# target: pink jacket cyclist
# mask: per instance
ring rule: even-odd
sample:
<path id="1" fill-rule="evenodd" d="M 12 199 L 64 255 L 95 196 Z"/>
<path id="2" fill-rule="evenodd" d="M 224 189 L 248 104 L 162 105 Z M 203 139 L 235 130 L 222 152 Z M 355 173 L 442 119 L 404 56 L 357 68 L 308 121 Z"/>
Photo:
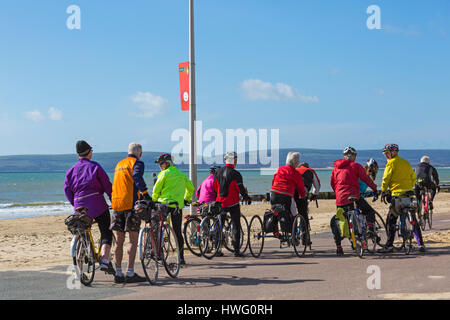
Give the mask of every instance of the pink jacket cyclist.
<path id="1" fill-rule="evenodd" d="M 220 167 L 211 167 L 210 169 L 210 173 L 211 173 L 201 184 L 198 188 L 196 192 L 196 194 L 198 198 L 198 202 L 201 203 L 207 203 L 211 202 L 216 201 L 217 195 L 214 189 L 214 183 L 215 171 Z"/>

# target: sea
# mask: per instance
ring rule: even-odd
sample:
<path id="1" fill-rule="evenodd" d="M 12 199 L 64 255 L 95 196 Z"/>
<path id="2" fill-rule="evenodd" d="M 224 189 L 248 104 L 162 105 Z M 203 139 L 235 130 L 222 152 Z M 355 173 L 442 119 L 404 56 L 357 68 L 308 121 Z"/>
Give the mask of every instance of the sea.
<path id="1" fill-rule="evenodd" d="M 7 219 L 24 218 L 49 215 L 70 214 L 73 212 L 73 208 L 65 197 L 64 190 L 64 184 L 65 172 L 56 172 L 22 173 L 18 172 L 16 173 L 0 173 L 0 220 Z M 257 195 L 269 193 L 273 176 L 272 174 L 266 174 L 262 175 L 260 170 L 240 170 L 243 177 L 244 183 L 251 195 Z M 331 169 L 315 169 L 318 175 L 322 185 L 321 191 L 327 192 L 332 191 L 330 184 Z M 450 168 L 437 168 L 441 182 L 450 182 Z M 146 172 L 144 178 L 150 191 L 153 186 L 152 172 Z M 198 171 L 198 179 L 199 183 L 209 175 L 208 170 Z M 380 170 L 375 183 L 380 187 L 383 170 Z M 114 172 L 107 172 L 112 182 Z"/>

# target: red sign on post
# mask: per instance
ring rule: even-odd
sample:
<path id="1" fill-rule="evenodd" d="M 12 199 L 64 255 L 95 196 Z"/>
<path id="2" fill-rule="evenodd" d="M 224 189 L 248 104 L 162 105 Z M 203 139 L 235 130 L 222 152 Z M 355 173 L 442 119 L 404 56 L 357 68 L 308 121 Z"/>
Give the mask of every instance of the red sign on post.
<path id="1" fill-rule="evenodd" d="M 180 87 L 181 101 L 181 105 L 182 111 L 189 111 L 189 104 L 190 100 L 189 93 L 189 62 L 184 62 L 179 64 L 179 71 Z"/>

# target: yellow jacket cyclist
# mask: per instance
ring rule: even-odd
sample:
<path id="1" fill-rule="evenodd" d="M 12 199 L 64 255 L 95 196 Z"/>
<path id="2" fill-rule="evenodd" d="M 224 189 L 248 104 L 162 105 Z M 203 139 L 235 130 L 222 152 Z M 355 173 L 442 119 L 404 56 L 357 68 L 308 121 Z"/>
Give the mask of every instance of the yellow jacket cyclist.
<path id="1" fill-rule="evenodd" d="M 389 231 L 389 234 L 385 248 L 381 249 L 380 252 L 387 253 L 393 252 L 393 245 L 395 238 L 395 226 L 399 216 L 404 208 L 410 206 L 412 200 L 410 196 L 404 194 L 411 191 L 412 195 L 416 179 L 416 175 L 412 167 L 409 162 L 401 158 L 398 154 L 399 150 L 398 145 L 394 144 L 389 144 L 384 147 L 383 152 L 385 156 L 388 160 L 383 177 L 381 189 L 382 193 L 381 198 L 383 202 L 388 197 L 387 194 L 388 188 L 393 196 L 389 199 L 390 205 L 387 221 L 387 227 Z M 421 253 L 425 251 L 424 245 L 420 228 L 417 222 L 414 226 L 414 232 L 418 235 L 421 248 L 420 249 Z"/>
<path id="2" fill-rule="evenodd" d="M 159 174 L 153 189 L 152 200 L 155 202 L 166 203 L 173 202 L 177 202 L 180 210 L 175 210 L 175 205 L 171 205 L 169 210 L 171 217 L 172 225 L 178 241 L 180 250 L 180 264 L 185 264 L 183 250 L 184 242 L 181 230 L 182 224 L 182 208 L 188 203 L 190 203 L 194 192 L 194 186 L 184 173 L 177 169 L 173 164 L 172 157 L 168 154 L 163 154 L 154 162 L 159 164 L 161 171 Z"/>
<path id="3" fill-rule="evenodd" d="M 381 190 L 382 192 L 386 192 L 389 188 L 391 192 L 392 196 L 399 196 L 405 193 L 405 192 L 413 190 L 415 183 L 416 179 L 416 175 L 409 162 L 400 157 L 401 156 L 396 155 L 387 162 L 382 181 Z"/>

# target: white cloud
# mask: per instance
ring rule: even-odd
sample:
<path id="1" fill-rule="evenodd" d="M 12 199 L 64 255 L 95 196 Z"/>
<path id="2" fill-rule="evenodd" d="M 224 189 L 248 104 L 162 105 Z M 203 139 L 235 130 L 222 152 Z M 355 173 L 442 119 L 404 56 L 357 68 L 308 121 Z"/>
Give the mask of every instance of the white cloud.
<path id="1" fill-rule="evenodd" d="M 56 121 L 61 120 L 63 116 L 63 112 L 59 109 L 52 107 L 48 110 L 49 119 Z"/>
<path id="2" fill-rule="evenodd" d="M 25 118 L 26 118 L 35 122 L 38 122 L 44 120 L 45 118 L 41 113 L 39 110 L 31 110 L 33 111 L 29 111 L 25 112 Z"/>
<path id="3" fill-rule="evenodd" d="M 296 90 L 290 86 L 286 84 L 282 83 L 276 83 L 274 84 L 257 79 L 249 79 L 242 82 L 240 87 L 243 91 L 247 100 L 268 100 L 278 102 L 296 101 L 300 101 L 306 103 L 318 103 L 319 99 L 315 96 L 305 96 L 301 94 Z"/>
<path id="4" fill-rule="evenodd" d="M 131 99 L 137 106 L 139 110 L 139 113 L 133 113 L 134 116 L 145 118 L 152 118 L 164 112 L 164 109 L 168 107 L 168 101 L 162 97 L 154 95 L 148 92 L 138 92 L 137 94 L 131 97 Z"/>

